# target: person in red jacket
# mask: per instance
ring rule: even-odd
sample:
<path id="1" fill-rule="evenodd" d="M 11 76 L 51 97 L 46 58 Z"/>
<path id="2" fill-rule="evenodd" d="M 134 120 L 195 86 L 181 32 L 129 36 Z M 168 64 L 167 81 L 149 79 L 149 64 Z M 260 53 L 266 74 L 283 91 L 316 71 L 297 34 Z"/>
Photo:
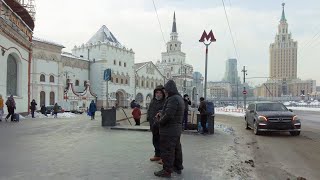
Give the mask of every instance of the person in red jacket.
<path id="1" fill-rule="evenodd" d="M 140 106 L 135 106 L 132 112 L 132 114 L 136 124 L 134 125 L 139 126 L 140 126 L 141 112 L 141 111 L 139 107 Z"/>

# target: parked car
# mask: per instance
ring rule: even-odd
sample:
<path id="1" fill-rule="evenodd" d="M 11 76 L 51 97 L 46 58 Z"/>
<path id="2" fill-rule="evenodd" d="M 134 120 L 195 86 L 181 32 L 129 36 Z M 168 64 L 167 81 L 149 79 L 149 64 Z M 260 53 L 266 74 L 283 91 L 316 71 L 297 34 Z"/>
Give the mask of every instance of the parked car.
<path id="1" fill-rule="evenodd" d="M 54 111 L 53 110 L 54 105 L 50 105 L 46 107 L 47 109 L 46 113 L 49 114 L 50 114 Z M 63 108 L 60 106 L 59 107 L 58 113 L 64 113 L 65 112 Z"/>
<path id="2" fill-rule="evenodd" d="M 298 116 L 294 114 L 292 110 L 287 109 L 285 105 L 281 103 L 275 102 L 258 102 L 249 104 L 247 111 L 246 109 L 245 119 L 246 129 L 253 129 L 255 135 L 259 135 L 263 132 L 284 132 L 282 131 L 289 132 L 292 136 L 296 136 L 300 135 L 301 129 L 301 122 Z"/>

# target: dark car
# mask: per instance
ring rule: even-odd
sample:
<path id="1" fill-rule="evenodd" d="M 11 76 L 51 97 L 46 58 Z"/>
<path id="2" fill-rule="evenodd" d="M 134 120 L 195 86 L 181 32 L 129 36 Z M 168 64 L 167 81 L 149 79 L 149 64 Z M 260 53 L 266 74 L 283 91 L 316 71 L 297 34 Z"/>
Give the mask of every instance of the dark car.
<path id="1" fill-rule="evenodd" d="M 254 134 L 259 135 L 263 132 L 268 132 L 272 131 L 279 132 L 290 132 L 291 136 L 296 136 L 300 135 L 301 129 L 301 122 L 298 116 L 297 116 L 290 110 L 286 108 L 286 106 L 281 103 L 273 102 L 258 102 L 256 103 L 249 104 L 248 108 L 245 115 L 246 128 L 250 130 L 250 128 L 254 130 Z"/>
<path id="2" fill-rule="evenodd" d="M 51 114 L 53 111 L 54 105 L 50 105 L 46 107 L 47 111 L 46 112 L 47 114 Z M 58 106 L 58 113 L 64 113 L 64 109 L 60 106 Z"/>

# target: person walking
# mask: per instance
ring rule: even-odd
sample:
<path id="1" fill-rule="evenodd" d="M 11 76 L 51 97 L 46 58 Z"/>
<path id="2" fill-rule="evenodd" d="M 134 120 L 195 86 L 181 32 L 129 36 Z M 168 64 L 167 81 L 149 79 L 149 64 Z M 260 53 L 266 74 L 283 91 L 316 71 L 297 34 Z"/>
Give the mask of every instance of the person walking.
<path id="1" fill-rule="evenodd" d="M 44 104 L 41 106 L 41 110 L 40 110 L 42 114 L 44 114 L 47 118 L 47 109 L 45 105 Z"/>
<path id="2" fill-rule="evenodd" d="M 200 116 L 201 126 L 203 131 L 201 133 L 203 134 L 208 133 L 207 126 L 206 128 L 207 120 L 207 114 L 206 109 L 207 109 L 206 105 L 205 100 L 202 96 L 200 99 L 200 104 L 198 110 L 200 112 Z"/>
<path id="3" fill-rule="evenodd" d="M 132 112 L 133 117 L 136 124 L 134 125 L 136 126 L 140 126 L 141 113 L 140 106 L 136 106 L 136 108 L 135 106 Z"/>
<path id="4" fill-rule="evenodd" d="M 34 116 L 34 113 L 36 109 L 37 104 L 35 100 L 33 99 L 31 103 L 30 107 L 32 118 L 36 118 Z"/>
<path id="5" fill-rule="evenodd" d="M 150 103 L 149 107 L 147 111 L 147 121 L 148 121 L 150 125 L 150 129 L 152 133 L 152 140 L 155 151 L 153 152 L 155 152 L 154 156 L 150 158 L 150 161 L 159 161 L 161 160 L 160 147 L 160 143 L 159 124 L 157 120 L 156 121 L 156 116 L 162 109 L 164 105 L 165 101 L 164 87 L 161 85 L 160 85 L 156 87 L 153 93 L 153 98 Z"/>
<path id="6" fill-rule="evenodd" d="M 57 116 L 59 109 L 59 107 L 57 103 L 56 102 L 53 108 L 54 118 L 59 118 Z"/>
<path id="7" fill-rule="evenodd" d="M 175 82 L 173 80 L 169 80 L 164 87 L 164 91 L 167 98 L 164 105 L 163 110 L 156 116 L 159 117 L 159 121 L 160 129 L 159 127 L 160 139 L 160 144 L 161 158 L 163 162 L 163 169 L 160 171 L 154 173 L 155 176 L 162 177 L 170 177 L 173 172 L 180 174 L 183 168 L 182 146 L 181 148 L 180 138 L 182 131 L 182 125 L 184 112 L 185 108 L 184 101 L 182 97 L 178 92 Z"/>
<path id="8" fill-rule="evenodd" d="M 91 120 L 94 120 L 95 118 L 95 113 L 97 110 L 96 103 L 95 105 L 94 100 L 92 100 L 89 106 L 89 110 L 91 118 Z"/>
<path id="9" fill-rule="evenodd" d="M 8 113 L 8 114 L 5 119 L 7 121 L 10 116 L 11 116 L 11 121 L 14 121 L 14 111 L 16 108 L 16 104 L 14 100 L 13 95 L 12 95 L 9 97 L 8 98 L 6 102 Z"/>
<path id="10" fill-rule="evenodd" d="M 188 126 L 188 117 L 189 105 L 191 105 L 191 102 L 187 93 L 186 95 L 185 93 L 184 98 L 184 106 L 185 104 L 184 115 L 183 122 L 184 122 L 183 126 L 184 130 L 187 130 L 188 129 L 187 124 Z"/>
<path id="11" fill-rule="evenodd" d="M 1 122 L 3 117 L 4 111 L 4 101 L 1 94 L 0 95 L 0 122 Z"/>

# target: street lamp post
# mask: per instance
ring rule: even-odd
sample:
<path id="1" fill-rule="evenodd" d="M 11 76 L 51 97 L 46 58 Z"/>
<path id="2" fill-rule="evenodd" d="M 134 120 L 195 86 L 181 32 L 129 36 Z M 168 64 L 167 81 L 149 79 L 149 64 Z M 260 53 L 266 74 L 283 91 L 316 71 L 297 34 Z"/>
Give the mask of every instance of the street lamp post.
<path id="1" fill-rule="evenodd" d="M 216 40 L 213 34 L 212 29 L 209 33 L 208 35 L 205 30 L 202 35 L 200 40 L 198 41 L 203 43 L 206 47 L 205 64 L 205 76 L 204 93 L 204 97 L 206 100 L 207 96 L 207 72 L 208 56 L 208 48 L 211 43 L 216 41 Z M 205 41 L 206 39 L 207 43 Z"/>

